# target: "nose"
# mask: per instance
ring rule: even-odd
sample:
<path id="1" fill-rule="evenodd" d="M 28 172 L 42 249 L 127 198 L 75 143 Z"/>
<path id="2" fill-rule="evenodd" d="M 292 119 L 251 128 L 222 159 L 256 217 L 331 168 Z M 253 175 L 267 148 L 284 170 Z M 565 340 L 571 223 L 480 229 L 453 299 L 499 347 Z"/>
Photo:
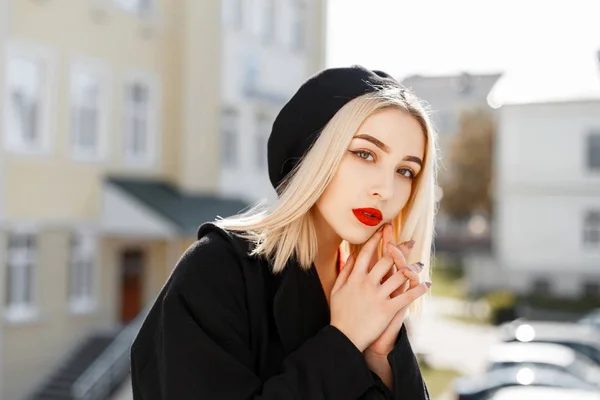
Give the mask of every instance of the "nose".
<path id="1" fill-rule="evenodd" d="M 393 175 L 380 173 L 373 177 L 374 181 L 370 189 L 370 195 L 377 198 L 381 200 L 387 200 L 392 197 L 394 192 L 395 176 Z"/>

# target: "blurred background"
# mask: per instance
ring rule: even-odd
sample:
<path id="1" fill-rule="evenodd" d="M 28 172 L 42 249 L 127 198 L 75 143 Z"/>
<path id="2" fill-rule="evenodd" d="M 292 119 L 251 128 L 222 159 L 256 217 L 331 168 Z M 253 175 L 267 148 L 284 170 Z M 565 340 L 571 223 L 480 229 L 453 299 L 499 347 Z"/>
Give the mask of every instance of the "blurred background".
<path id="1" fill-rule="evenodd" d="M 261 199 L 275 200 L 266 170 L 266 143 L 277 112 L 306 78 L 322 68 L 358 64 L 389 72 L 429 103 L 439 133 L 441 154 L 432 295 L 421 316 L 408 321 L 413 345 L 434 400 L 498 399 L 600 399 L 600 22 L 600 4 L 597 0 L 516 1 L 476 0 L 0 0 L 0 323 L 0 399 L 131 399 L 128 350 L 143 317 L 183 251 L 194 241 L 196 228 L 203 222 L 233 214 Z"/>

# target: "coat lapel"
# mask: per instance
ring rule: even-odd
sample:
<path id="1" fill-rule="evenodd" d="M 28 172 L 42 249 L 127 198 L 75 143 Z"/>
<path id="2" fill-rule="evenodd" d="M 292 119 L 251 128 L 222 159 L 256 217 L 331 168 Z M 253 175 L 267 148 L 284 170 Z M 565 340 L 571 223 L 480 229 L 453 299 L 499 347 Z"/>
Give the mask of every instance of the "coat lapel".
<path id="1" fill-rule="evenodd" d="M 297 262 L 292 259 L 288 263 L 282 273 L 275 279 L 276 285 L 273 303 L 273 313 L 276 326 L 283 346 L 288 355 L 330 322 L 330 309 L 314 264 L 308 271 L 304 271 Z"/>

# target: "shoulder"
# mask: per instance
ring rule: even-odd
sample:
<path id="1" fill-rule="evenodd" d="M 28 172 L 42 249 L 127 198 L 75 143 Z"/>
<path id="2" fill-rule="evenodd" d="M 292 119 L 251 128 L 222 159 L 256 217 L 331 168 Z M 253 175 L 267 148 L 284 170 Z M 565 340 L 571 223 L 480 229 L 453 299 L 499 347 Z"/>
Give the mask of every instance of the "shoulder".
<path id="1" fill-rule="evenodd" d="M 175 266 L 171 275 L 168 286 L 172 289 L 189 294 L 197 295 L 200 289 L 204 290 L 215 295 L 217 290 L 239 290 L 243 286 L 246 264 L 256 262 L 254 257 L 249 256 L 251 245 L 248 241 L 211 223 L 206 223 L 199 228 L 197 240 L 188 247 Z"/>

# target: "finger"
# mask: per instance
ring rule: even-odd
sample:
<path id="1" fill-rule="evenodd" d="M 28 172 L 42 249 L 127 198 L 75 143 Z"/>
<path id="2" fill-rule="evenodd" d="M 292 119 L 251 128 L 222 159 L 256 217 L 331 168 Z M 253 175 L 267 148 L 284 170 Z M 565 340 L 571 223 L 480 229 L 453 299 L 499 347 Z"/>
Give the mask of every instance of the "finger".
<path id="1" fill-rule="evenodd" d="M 406 266 L 407 264 L 406 258 L 399 248 L 398 248 L 390 242 L 389 242 L 386 247 L 392 256 L 397 267 L 400 268 Z"/>
<path id="2" fill-rule="evenodd" d="M 346 282 L 353 268 L 355 263 L 355 259 L 354 254 L 350 254 L 345 263 L 344 268 L 340 271 L 332 289 L 332 293 L 336 291 L 343 286 Z"/>
<path id="3" fill-rule="evenodd" d="M 383 283 L 380 289 L 382 295 L 386 297 L 391 296 L 397 289 L 402 288 L 404 284 L 408 281 L 407 277 L 404 274 L 403 269 L 396 272 L 388 279 Z"/>
<path id="4" fill-rule="evenodd" d="M 407 259 L 413 247 L 415 242 L 414 240 L 410 240 L 410 241 L 403 242 L 399 244 L 398 244 L 397 248 L 398 247 L 406 259 Z"/>
<path id="5" fill-rule="evenodd" d="M 369 274 L 371 281 L 376 284 L 380 284 L 385 276 L 387 275 L 392 268 L 394 264 L 393 259 L 389 253 L 386 253 L 377 263 L 372 269 Z"/>
<path id="6" fill-rule="evenodd" d="M 361 250 L 356 259 L 355 265 L 354 272 L 355 273 L 350 276 L 358 274 L 362 275 L 366 275 L 370 266 L 370 261 L 374 253 L 376 252 L 378 244 L 382 237 L 381 229 L 376 231 L 363 246 Z"/>
<path id="7" fill-rule="evenodd" d="M 419 262 L 411 265 L 407 268 L 403 268 L 402 270 L 404 274 L 409 280 L 409 290 L 417 286 L 421 283 L 421 279 L 419 275 L 423 268 L 422 263 Z"/>
<path id="8" fill-rule="evenodd" d="M 389 242 L 392 242 L 393 238 L 392 237 L 393 228 L 391 223 L 384 225 L 383 234 L 383 239 L 384 249 L 383 249 L 385 252 L 385 244 Z"/>
<path id="9" fill-rule="evenodd" d="M 404 293 L 390 300 L 393 309 L 398 310 L 411 304 L 412 302 L 426 293 L 430 290 L 431 282 L 427 281 L 418 285 L 417 287 L 410 289 Z"/>
<path id="10" fill-rule="evenodd" d="M 419 275 L 423 268 L 421 263 L 416 263 L 408 267 L 401 268 L 401 270 L 407 279 L 406 283 L 394 291 L 390 296 L 392 298 L 396 297 L 404 292 L 417 286 L 421 283 L 421 279 Z"/>

